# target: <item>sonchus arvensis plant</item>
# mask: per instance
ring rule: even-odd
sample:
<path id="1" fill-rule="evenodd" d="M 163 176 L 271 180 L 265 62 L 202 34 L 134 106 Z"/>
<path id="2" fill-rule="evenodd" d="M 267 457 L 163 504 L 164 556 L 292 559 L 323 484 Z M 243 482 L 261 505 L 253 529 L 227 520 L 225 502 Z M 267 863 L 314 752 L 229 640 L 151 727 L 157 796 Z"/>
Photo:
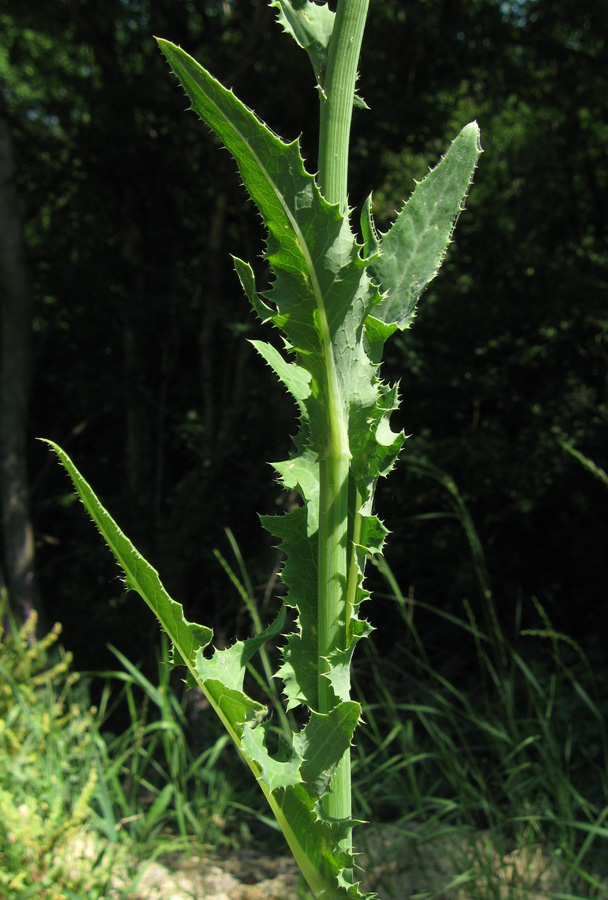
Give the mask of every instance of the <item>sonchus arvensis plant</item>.
<path id="1" fill-rule="evenodd" d="M 82 499 L 126 575 L 126 586 L 138 592 L 155 614 L 173 643 L 175 663 L 186 667 L 190 683 L 199 685 L 257 780 L 315 898 L 361 898 L 352 851 L 350 748 L 362 708 L 350 696 L 350 665 L 356 645 L 371 629 L 359 612 L 368 595 L 362 583 L 366 558 L 381 553 L 387 530 L 373 512 L 375 485 L 394 465 L 405 438 L 391 429 L 390 418 L 399 403 L 398 389 L 379 378 L 383 347 L 395 331 L 409 328 L 419 296 L 439 269 L 481 151 L 477 123 L 466 124 L 437 166 L 416 187 L 385 235 L 376 231 L 369 199 L 362 210 L 358 240 L 347 201 L 348 147 L 353 105 L 364 105 L 355 92 L 357 68 L 369 0 L 338 0 L 337 12 L 309 0 L 276 0 L 279 22 L 311 59 L 320 97 L 320 144 L 317 176 L 306 171 L 297 140 L 287 144 L 186 52 L 165 40 L 157 42 L 200 117 L 236 159 L 244 185 L 262 215 L 267 231 L 265 258 L 274 275 L 271 290 L 258 294 L 251 264 L 235 258 L 235 269 L 255 314 L 283 336 L 280 351 L 273 342 L 253 341 L 255 347 L 293 398 L 299 410 L 299 430 L 289 459 L 273 464 L 284 488 L 301 496 L 301 506 L 282 516 L 263 516 L 262 523 L 278 540 L 286 558 L 281 577 L 288 590 L 277 620 L 253 638 L 210 652 L 211 628 L 186 621 L 181 605 L 167 595 L 154 569 L 139 554 L 100 503 L 64 451 L 53 445 Z M 303 708 L 303 727 L 288 734 L 279 752 L 268 750 L 269 717 L 267 708 L 243 690 L 247 665 L 261 647 L 285 632 L 280 668 L 286 710 Z"/>

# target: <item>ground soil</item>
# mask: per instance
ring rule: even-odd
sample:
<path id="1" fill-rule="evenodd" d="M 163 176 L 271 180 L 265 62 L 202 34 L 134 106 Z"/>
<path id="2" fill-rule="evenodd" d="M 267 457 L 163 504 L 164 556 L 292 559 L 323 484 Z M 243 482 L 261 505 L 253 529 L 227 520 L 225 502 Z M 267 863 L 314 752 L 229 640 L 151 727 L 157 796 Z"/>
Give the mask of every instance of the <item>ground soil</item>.
<path id="1" fill-rule="evenodd" d="M 532 844 L 498 853 L 487 833 L 461 830 L 429 834 L 416 826 L 402 827 L 381 826 L 375 829 L 368 828 L 360 856 L 362 889 L 377 892 L 381 900 L 408 900 L 413 896 L 434 898 L 438 900 L 477 900 L 490 897 L 505 900 L 517 896 L 532 900 L 547 900 L 565 885 L 567 872 L 558 855 L 539 845 Z M 141 863 L 127 872 L 122 865 L 116 865 L 106 900 L 311 900 L 293 859 L 287 855 L 262 853 L 250 847 L 231 850 L 169 854 L 155 861 Z M 88 848 L 86 839 L 71 849 L 72 861 L 89 856 L 94 848 Z M 608 877 L 604 883 L 608 897 Z"/>

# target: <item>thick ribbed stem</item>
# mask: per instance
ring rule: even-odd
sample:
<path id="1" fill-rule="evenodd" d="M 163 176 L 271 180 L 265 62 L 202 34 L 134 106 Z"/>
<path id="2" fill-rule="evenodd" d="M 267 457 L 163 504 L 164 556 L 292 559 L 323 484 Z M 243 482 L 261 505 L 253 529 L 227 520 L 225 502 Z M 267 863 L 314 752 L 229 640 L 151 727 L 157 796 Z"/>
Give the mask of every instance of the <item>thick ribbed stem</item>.
<path id="1" fill-rule="evenodd" d="M 328 202 L 339 204 L 343 212 L 347 207 L 348 154 L 354 94 L 361 46 L 370 0 L 339 0 L 329 50 L 327 67 L 321 100 L 319 151 L 319 186 Z"/>
<path id="2" fill-rule="evenodd" d="M 350 614 L 347 603 L 350 554 L 348 545 L 349 525 L 349 489 L 350 457 L 348 433 L 348 417 L 335 367 L 332 337 L 326 321 L 321 323 L 329 389 L 328 441 L 320 462 L 320 501 L 318 598 L 319 708 L 322 713 L 331 710 L 333 697 L 328 680 L 323 677 L 328 668 L 326 658 L 333 651 L 346 649 Z M 369 0 L 339 0 L 330 44 L 326 74 L 321 99 L 318 182 L 322 193 L 330 203 L 338 204 L 342 213 L 347 214 L 347 192 L 349 141 L 357 70 Z M 350 818 L 352 814 L 352 801 L 350 751 L 346 751 L 332 779 L 332 790 L 322 801 L 326 813 L 335 818 Z M 342 842 L 343 849 L 352 850 L 351 836 Z"/>

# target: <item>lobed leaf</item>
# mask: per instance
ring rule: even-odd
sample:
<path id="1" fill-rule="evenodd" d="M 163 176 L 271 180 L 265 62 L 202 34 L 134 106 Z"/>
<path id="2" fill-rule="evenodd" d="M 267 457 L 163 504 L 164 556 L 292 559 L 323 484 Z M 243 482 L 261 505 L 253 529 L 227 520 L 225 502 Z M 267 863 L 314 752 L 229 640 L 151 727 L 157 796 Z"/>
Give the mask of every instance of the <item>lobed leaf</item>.
<path id="1" fill-rule="evenodd" d="M 258 352 L 272 368 L 279 379 L 296 401 L 302 414 L 306 417 L 306 410 L 304 402 L 311 394 L 310 384 L 311 380 L 311 375 L 306 369 L 293 363 L 288 363 L 274 346 L 266 342 L 252 339 L 251 343 Z"/>
<path id="2" fill-rule="evenodd" d="M 278 634 L 284 625 L 284 612 L 260 635 L 221 651 L 216 650 L 209 660 L 202 655 L 212 636 L 212 629 L 185 620 L 182 606 L 167 594 L 157 573 L 141 555 L 111 517 L 66 453 L 51 441 L 45 441 L 58 456 L 88 511 L 125 574 L 126 586 L 136 591 L 153 611 L 173 642 L 177 662 L 185 664 L 193 678 L 201 687 L 258 780 L 297 860 L 315 895 L 330 900 L 364 900 L 356 885 L 341 885 L 341 872 L 353 864 L 352 857 L 335 849 L 355 822 L 323 822 L 318 798 L 327 788 L 329 778 L 345 747 L 349 745 L 360 711 L 359 703 L 343 703 L 326 716 L 316 715 L 294 740 L 295 747 L 288 760 L 272 759 L 265 746 L 267 708 L 246 695 L 242 688 L 246 665 L 263 642 Z M 327 766 L 327 777 L 322 773 L 323 766 Z"/>
<path id="3" fill-rule="evenodd" d="M 318 559 L 316 533 L 311 540 L 308 531 L 308 517 L 310 513 L 310 504 L 305 508 L 299 508 L 281 516 L 261 516 L 262 525 L 282 542 L 281 547 L 287 558 L 282 573 L 282 580 L 289 590 L 284 603 L 297 609 L 297 631 L 289 635 L 283 653 L 283 663 L 278 672 L 283 681 L 288 710 L 302 704 L 311 709 L 318 709 L 318 656 L 316 636 L 317 632 L 317 573 Z"/>
<path id="4" fill-rule="evenodd" d="M 361 894 L 358 884 L 348 884 L 343 881 L 342 872 L 353 868 L 353 856 L 340 848 L 341 843 L 345 840 L 358 822 L 351 820 L 331 821 L 324 816 L 320 805 L 302 783 L 273 794 L 275 816 L 304 875 L 315 896 L 323 900 L 374 900 L 375 894 Z"/>
<path id="5" fill-rule="evenodd" d="M 380 302 L 380 295 L 370 281 L 348 220 L 323 199 L 313 176 L 305 171 L 297 141 L 287 144 L 277 137 L 245 106 L 184 51 L 165 41 L 158 42 L 190 97 L 194 109 L 217 134 L 236 159 L 246 188 L 260 211 L 268 230 L 266 257 L 275 272 L 275 281 L 270 291 L 260 297 L 250 265 L 235 259 L 236 269 L 252 305 L 263 320 L 270 320 L 284 331 L 298 364 L 311 374 L 311 390 L 306 406 L 311 428 L 311 440 L 318 453 L 323 449 L 329 399 L 327 360 L 330 344 L 348 420 L 348 408 L 372 408 L 376 401 L 375 370 L 370 367 L 363 341 L 364 322 L 372 308 Z"/>
<path id="6" fill-rule="evenodd" d="M 294 746 L 302 759 L 301 770 L 302 778 L 312 792 L 320 799 L 328 789 L 332 774 L 345 752 L 350 746 L 355 728 L 361 716 L 361 708 L 358 702 L 348 700 L 337 704 L 327 715 L 312 711 L 309 721 L 303 730 L 294 736 Z"/>

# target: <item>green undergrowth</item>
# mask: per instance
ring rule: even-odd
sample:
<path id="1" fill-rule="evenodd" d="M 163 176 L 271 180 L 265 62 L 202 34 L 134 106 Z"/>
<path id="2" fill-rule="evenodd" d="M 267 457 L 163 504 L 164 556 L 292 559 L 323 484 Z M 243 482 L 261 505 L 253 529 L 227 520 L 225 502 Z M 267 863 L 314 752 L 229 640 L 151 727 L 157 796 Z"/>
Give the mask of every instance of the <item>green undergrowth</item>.
<path id="1" fill-rule="evenodd" d="M 52 900 L 68 895 L 65 891 L 88 891 L 93 897 L 103 895 L 106 878 L 98 867 L 88 871 L 67 861 L 66 850 L 90 820 L 90 810 L 99 787 L 96 754 L 95 712 L 89 705 L 78 675 L 71 671 L 71 658 L 58 643 L 60 628 L 57 624 L 43 640 L 35 640 L 36 616 L 31 616 L 19 629 L 10 618 L 0 632 L 0 895 L 8 900 L 25 900 L 34 896 Z"/>
<path id="2" fill-rule="evenodd" d="M 516 900 L 591 900 L 608 897 L 608 866 L 606 862 L 608 803 L 606 702 L 581 646 L 555 630 L 541 604 L 535 603 L 537 626 L 522 629 L 516 614 L 509 641 L 480 627 L 468 602 L 459 617 L 403 594 L 385 561 L 379 564 L 387 589 L 378 601 L 396 605 L 403 624 L 392 654 L 380 653 L 371 639 L 355 670 L 355 688 L 363 704 L 362 734 L 352 764 L 356 815 L 383 823 L 391 838 L 378 842 L 374 833 L 359 844 L 380 895 L 426 900 Z M 198 846 L 236 845 L 252 835 L 233 831 L 233 813 L 247 811 L 258 850 L 276 847 L 268 818 L 257 812 L 236 754 L 207 724 L 214 720 L 198 696 L 170 678 L 166 643 L 159 648 L 158 678 L 153 683 L 133 662 L 114 650 L 119 665 L 108 673 L 98 708 L 91 708 L 84 680 L 72 671 L 70 656 L 60 648 L 58 626 L 40 641 L 33 637 L 35 621 L 29 620 L 19 630 L 13 623 L 2 632 L 0 652 L 0 896 L 13 900 L 102 899 L 109 890 L 111 873 L 122 867 L 123 879 L 115 897 L 134 896 L 139 861 Z M 436 619 L 438 635 L 450 628 L 458 658 L 443 659 L 418 634 L 418 621 Z M 237 567 L 221 559 L 253 620 L 256 613 L 255 597 L 234 542 Z M 250 672 L 261 697 L 273 702 L 262 662 Z M 127 712 L 127 728 L 110 734 L 106 724 L 118 705 Z"/>
<path id="3" fill-rule="evenodd" d="M 230 789 L 223 764 L 218 764 L 226 742 L 225 737 L 209 740 L 196 758 L 189 749 L 191 736 L 184 709 L 185 693 L 170 684 L 165 650 L 160 650 L 157 684 L 144 677 L 133 663 L 115 651 L 122 668 L 107 673 L 99 707 L 91 706 L 86 679 L 72 669 L 72 657 L 59 643 L 61 629 L 58 624 L 44 637 L 37 640 L 35 615 L 19 627 L 2 606 L 0 621 L 6 622 L 0 631 L 0 897 L 4 900 L 28 900 L 31 896 L 45 900 L 101 900 L 111 887 L 115 898 L 130 897 L 143 870 L 141 864 L 167 852 L 195 846 L 203 848 L 243 839 L 247 834 L 232 832 Z M 118 704 L 127 712 L 129 725 L 116 735 L 107 730 L 107 722 Z"/>
<path id="4" fill-rule="evenodd" d="M 481 590 L 482 608 L 464 599 L 460 616 L 404 594 L 384 557 L 374 561 L 386 589 L 375 591 L 379 602 L 396 607 L 402 627 L 394 632 L 391 652 L 379 650 L 372 635 L 354 671 L 354 687 L 363 709 L 362 733 L 352 760 L 356 816 L 363 820 L 383 823 L 389 837 L 379 841 L 377 830 L 357 843 L 368 871 L 374 872 L 371 886 L 383 897 L 453 900 L 597 900 L 608 897 L 608 702 L 602 692 L 602 682 L 580 644 L 554 627 L 544 607 L 532 597 L 525 618 L 535 623 L 523 628 L 523 602 L 514 611 L 509 638 L 497 618 L 484 552 L 466 504 L 452 478 L 426 461 L 405 459 L 409 466 L 443 485 L 451 514 L 460 521 L 470 549 L 471 563 Z M 238 563 L 236 572 L 220 557 L 251 616 L 255 618 L 255 596 L 233 537 L 228 535 Z"/>
<path id="5" fill-rule="evenodd" d="M 542 606 L 533 599 L 538 626 L 521 629 L 517 609 L 511 641 L 481 629 L 469 603 L 464 602 L 461 617 L 403 595 L 384 560 L 380 566 L 391 590 L 384 599 L 398 604 L 404 629 L 390 656 L 380 655 L 371 641 L 354 679 L 374 701 L 365 705 L 363 732 L 353 768 L 360 816 L 394 821 L 393 843 L 426 860 L 428 880 L 442 896 L 474 900 L 551 897 L 555 900 L 587 900 L 608 896 L 608 744 L 606 726 L 608 703 L 582 648 L 566 635 L 556 631 Z M 451 630 L 450 644 L 459 646 L 456 658 L 437 649 L 427 652 L 416 626 L 423 617 L 427 632 L 433 618 L 440 634 Z M 438 855 L 451 858 L 443 875 L 438 877 L 434 862 Z M 381 886 L 382 896 L 392 896 L 389 883 Z M 419 894 L 421 900 L 435 895 L 431 891 Z"/>
<path id="6" fill-rule="evenodd" d="M 535 624 L 523 627 L 523 601 L 515 608 L 507 637 L 498 617 L 485 553 L 466 503 L 453 479 L 425 458 L 405 457 L 404 462 L 417 477 L 434 479 L 443 489 L 447 508 L 422 513 L 421 519 L 455 518 L 466 536 L 480 601 L 463 600 L 460 615 L 422 601 L 402 590 L 384 557 L 374 561 L 385 588 L 376 595 L 397 610 L 402 626 L 389 653 L 379 652 L 372 638 L 354 679 L 358 694 L 362 683 L 371 702 L 364 704 L 365 722 L 354 765 L 359 816 L 394 822 L 393 843 L 422 865 L 422 882 L 435 888 L 414 894 L 418 900 L 439 896 L 465 900 L 541 900 L 592 900 L 608 896 L 608 703 L 603 688 L 604 670 L 592 665 L 581 645 L 555 628 L 542 604 L 530 597 L 525 619 Z M 377 886 L 385 896 L 394 896 L 394 882 Z M 437 869 L 438 856 L 445 864 Z"/>

